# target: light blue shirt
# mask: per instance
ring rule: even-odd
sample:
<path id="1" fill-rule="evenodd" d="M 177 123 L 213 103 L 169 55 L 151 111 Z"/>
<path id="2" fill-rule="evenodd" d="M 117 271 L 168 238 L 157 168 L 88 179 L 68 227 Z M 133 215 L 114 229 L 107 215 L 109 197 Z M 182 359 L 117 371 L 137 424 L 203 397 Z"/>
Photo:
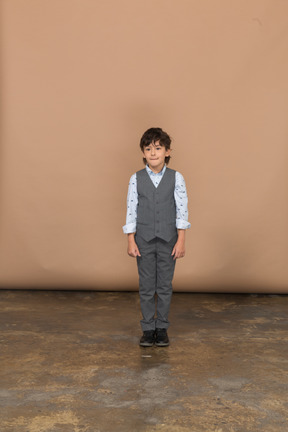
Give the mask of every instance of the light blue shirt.
<path id="1" fill-rule="evenodd" d="M 188 220 L 188 200 L 185 182 L 183 177 L 180 173 L 176 171 L 175 176 L 175 183 L 174 196 L 176 207 L 176 229 L 187 229 L 191 226 Z M 126 224 L 123 228 L 123 232 L 127 234 L 136 232 L 137 218 L 138 192 L 137 194 L 137 180 L 136 173 L 131 176 L 129 183 L 127 199 L 127 207 Z M 146 164 L 146 169 L 149 176 L 155 187 L 157 188 L 166 170 L 166 164 L 159 173 L 154 173 Z"/>

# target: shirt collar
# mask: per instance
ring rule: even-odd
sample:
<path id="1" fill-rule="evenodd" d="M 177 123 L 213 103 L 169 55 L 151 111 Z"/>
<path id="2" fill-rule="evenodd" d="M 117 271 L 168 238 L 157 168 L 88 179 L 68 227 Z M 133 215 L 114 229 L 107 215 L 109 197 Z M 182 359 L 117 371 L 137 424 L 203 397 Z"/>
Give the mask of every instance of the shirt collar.
<path id="1" fill-rule="evenodd" d="M 159 173 L 155 173 L 150 169 L 148 165 L 146 165 L 146 170 L 149 175 L 159 175 L 163 176 L 166 170 L 166 164 L 164 164 L 164 166 L 160 172 Z"/>

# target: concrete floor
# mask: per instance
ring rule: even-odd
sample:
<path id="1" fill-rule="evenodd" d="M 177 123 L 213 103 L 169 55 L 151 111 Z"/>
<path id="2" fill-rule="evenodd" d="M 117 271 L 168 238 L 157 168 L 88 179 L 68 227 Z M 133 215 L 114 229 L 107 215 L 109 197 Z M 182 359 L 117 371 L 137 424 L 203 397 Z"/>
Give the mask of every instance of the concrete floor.
<path id="1" fill-rule="evenodd" d="M 0 385 L 0 432 L 221 432 L 283 432 L 288 430 L 288 347 L 287 296 L 215 294 L 174 294 L 172 302 L 170 335 L 171 345 L 167 348 L 139 348 L 138 343 L 140 334 L 138 293 L 45 291 L 0 291 L 0 330 L 1 352 Z"/>

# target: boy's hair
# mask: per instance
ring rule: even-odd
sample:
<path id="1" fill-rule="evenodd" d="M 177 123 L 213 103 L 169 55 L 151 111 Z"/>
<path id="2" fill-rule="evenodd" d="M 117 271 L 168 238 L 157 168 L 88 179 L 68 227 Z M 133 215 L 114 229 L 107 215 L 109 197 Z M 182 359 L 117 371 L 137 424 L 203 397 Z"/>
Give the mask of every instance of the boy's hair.
<path id="1" fill-rule="evenodd" d="M 143 153 L 145 147 L 150 146 L 151 142 L 154 146 L 155 142 L 159 141 L 160 145 L 160 146 L 164 146 L 166 150 L 170 149 L 171 141 L 171 139 L 169 135 L 164 131 L 160 128 L 149 128 L 143 135 L 140 141 L 140 147 Z M 168 164 L 170 160 L 170 156 L 166 156 L 168 157 L 165 157 L 165 162 L 168 166 Z M 143 158 L 143 161 L 145 165 L 146 163 L 146 158 Z"/>

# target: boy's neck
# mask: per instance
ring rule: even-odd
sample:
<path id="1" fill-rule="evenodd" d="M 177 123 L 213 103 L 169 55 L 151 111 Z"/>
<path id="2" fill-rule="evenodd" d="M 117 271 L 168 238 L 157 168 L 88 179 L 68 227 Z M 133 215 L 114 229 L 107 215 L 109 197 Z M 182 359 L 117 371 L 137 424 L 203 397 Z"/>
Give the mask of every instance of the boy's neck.
<path id="1" fill-rule="evenodd" d="M 149 168 L 153 173 L 157 173 L 156 174 L 161 172 L 163 169 L 165 165 L 165 163 L 161 166 L 163 167 L 158 168 L 157 166 L 157 168 L 153 168 L 148 165 Z"/>

